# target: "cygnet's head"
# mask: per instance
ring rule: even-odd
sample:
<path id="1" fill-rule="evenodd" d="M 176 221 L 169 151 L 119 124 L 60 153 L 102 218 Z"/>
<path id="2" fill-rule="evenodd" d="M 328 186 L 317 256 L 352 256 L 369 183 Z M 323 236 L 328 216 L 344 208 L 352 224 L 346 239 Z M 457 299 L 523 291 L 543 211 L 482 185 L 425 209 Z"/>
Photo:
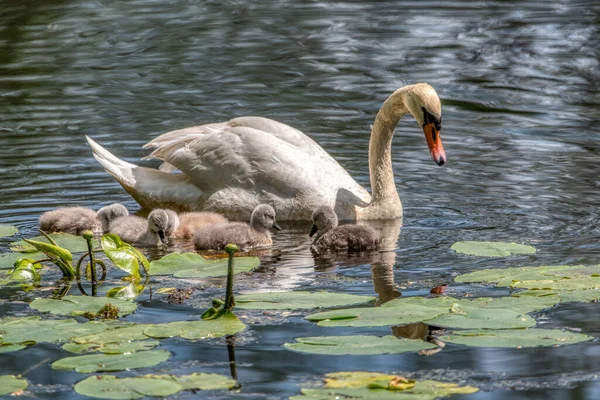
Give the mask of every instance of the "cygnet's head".
<path id="1" fill-rule="evenodd" d="M 108 232 L 110 222 L 120 217 L 129 215 L 127 208 L 123 205 L 119 203 L 114 203 L 98 210 L 97 214 L 97 218 L 102 222 L 102 228 L 103 232 Z"/>
<path id="2" fill-rule="evenodd" d="M 338 225 L 338 219 L 336 214 L 334 210 L 330 207 L 326 206 L 322 206 L 314 210 L 311 218 L 313 223 L 309 236 L 312 237 L 317 233 L 313 240 L 315 242 L 324 234 Z"/>
<path id="3" fill-rule="evenodd" d="M 175 211 L 169 209 L 165 209 L 168 215 L 169 220 L 168 223 L 168 227 L 165 233 L 166 233 L 167 236 L 171 236 L 175 230 L 176 231 L 178 229 L 180 222 L 178 215 Z"/>
<path id="4" fill-rule="evenodd" d="M 280 231 L 281 230 L 280 226 L 276 223 L 275 219 L 276 213 L 272 206 L 265 204 L 259 204 L 253 211 L 251 215 L 250 222 L 251 227 L 255 230 L 260 232 L 264 232 L 271 228 L 273 228 Z"/>
<path id="5" fill-rule="evenodd" d="M 156 209 L 151 212 L 148 216 L 148 226 L 151 232 L 157 233 L 161 241 L 164 244 L 168 243 L 167 235 L 166 233 L 169 227 L 169 214 L 164 210 L 160 209 Z"/>

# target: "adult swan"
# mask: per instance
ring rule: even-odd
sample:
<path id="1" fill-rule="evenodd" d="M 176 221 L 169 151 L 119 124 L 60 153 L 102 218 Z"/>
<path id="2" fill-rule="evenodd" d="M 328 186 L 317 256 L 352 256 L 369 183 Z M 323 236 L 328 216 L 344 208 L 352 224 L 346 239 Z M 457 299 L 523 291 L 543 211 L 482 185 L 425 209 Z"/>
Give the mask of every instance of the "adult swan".
<path id="1" fill-rule="evenodd" d="M 371 133 L 368 156 L 372 194 L 359 185 L 332 157 L 308 136 L 289 126 L 269 119 L 257 117 L 241 117 L 224 122 L 192 127 L 163 134 L 143 147 L 156 149 L 148 157 L 163 160 L 160 170 L 137 166 L 119 159 L 89 138 L 96 160 L 115 177 L 127 192 L 144 208 L 169 208 L 181 211 L 208 210 L 222 213 L 231 219 L 246 220 L 257 205 L 263 203 L 271 204 L 276 210 L 278 220 L 310 220 L 313 210 L 320 206 L 332 206 L 342 220 L 365 220 L 398 218 L 403 216 L 401 201 L 396 189 L 392 167 L 391 146 L 394 130 L 399 120 L 409 112 L 423 129 L 434 162 L 441 166 L 447 161 L 440 138 L 441 120 L 441 105 L 438 95 L 432 87 L 424 82 L 399 88 L 385 102 L 377 114 Z"/>

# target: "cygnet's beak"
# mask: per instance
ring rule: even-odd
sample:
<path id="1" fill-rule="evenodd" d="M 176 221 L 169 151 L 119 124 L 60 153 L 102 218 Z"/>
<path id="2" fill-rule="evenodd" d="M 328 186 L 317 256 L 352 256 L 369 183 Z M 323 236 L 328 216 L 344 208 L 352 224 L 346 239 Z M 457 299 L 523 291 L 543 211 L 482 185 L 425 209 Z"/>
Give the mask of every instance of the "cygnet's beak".
<path id="1" fill-rule="evenodd" d="M 166 236 L 164 231 L 162 230 L 160 230 L 156 233 L 158 233 L 160 239 L 163 244 L 167 244 L 168 242 L 168 240 Z"/>
<path id="2" fill-rule="evenodd" d="M 309 238 L 310 237 L 314 236 L 318 230 L 318 228 L 314 223 L 309 234 Z"/>
<path id="3" fill-rule="evenodd" d="M 424 135 L 425 135 L 430 152 L 434 162 L 441 167 L 446 161 L 446 156 L 443 147 L 440 135 L 440 131 L 436 127 L 434 123 L 430 123 L 423 126 Z"/>
<path id="4" fill-rule="evenodd" d="M 280 226 L 276 223 L 278 222 L 274 222 L 272 227 L 277 230 L 280 231 L 282 230 Z"/>

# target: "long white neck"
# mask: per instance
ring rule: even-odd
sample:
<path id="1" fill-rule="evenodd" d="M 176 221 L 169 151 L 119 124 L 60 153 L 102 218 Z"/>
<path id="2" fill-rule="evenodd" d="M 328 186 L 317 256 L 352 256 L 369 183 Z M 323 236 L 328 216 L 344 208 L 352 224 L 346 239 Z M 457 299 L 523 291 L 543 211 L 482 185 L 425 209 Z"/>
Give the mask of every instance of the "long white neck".
<path id="1" fill-rule="evenodd" d="M 397 90 L 384 102 L 376 117 L 372 130 L 369 145 L 369 161 L 370 179 L 372 190 L 372 200 L 370 205 L 363 210 L 362 214 L 368 214 L 370 218 L 380 219 L 402 217 L 402 207 L 395 183 L 391 155 L 391 146 L 395 128 L 399 121 L 408 111 L 405 105 L 404 98 L 411 86 L 408 86 Z"/>

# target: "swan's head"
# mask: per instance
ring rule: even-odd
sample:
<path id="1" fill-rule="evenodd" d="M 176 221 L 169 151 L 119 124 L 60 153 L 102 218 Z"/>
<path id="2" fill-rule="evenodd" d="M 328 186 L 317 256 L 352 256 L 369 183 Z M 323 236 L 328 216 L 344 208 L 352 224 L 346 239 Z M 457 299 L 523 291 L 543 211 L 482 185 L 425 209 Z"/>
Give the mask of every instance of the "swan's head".
<path id="1" fill-rule="evenodd" d="M 442 118 L 441 111 L 441 102 L 435 90 L 429 85 L 425 83 L 421 83 L 409 86 L 411 90 L 407 90 L 404 102 L 409 111 L 423 129 L 432 158 L 437 165 L 443 165 L 446 161 L 446 156 L 442 144 L 440 134 Z"/>
<path id="2" fill-rule="evenodd" d="M 165 209 L 168 215 L 169 220 L 168 221 L 168 225 L 167 229 L 165 233 L 167 236 L 171 236 L 175 230 L 176 231 L 178 229 L 180 222 L 178 215 L 175 211 L 169 209 Z"/>
<path id="3" fill-rule="evenodd" d="M 264 232 L 271 228 L 273 228 L 280 231 L 281 229 L 277 223 L 275 219 L 276 213 L 272 206 L 265 204 L 259 204 L 253 211 L 251 215 L 250 222 L 251 227 L 256 230 L 260 232 Z"/>
<path id="4" fill-rule="evenodd" d="M 336 213 L 331 207 L 323 206 L 314 210 L 311 218 L 313 223 L 309 236 L 312 237 L 317 233 L 317 236 L 314 237 L 313 242 L 317 242 L 320 237 L 324 234 L 338 225 L 338 219 Z"/>
<path id="5" fill-rule="evenodd" d="M 168 243 L 167 234 L 169 227 L 169 216 L 166 211 L 161 209 L 157 209 L 152 211 L 148 216 L 148 226 L 151 232 L 156 233 L 159 237 L 161 242 L 164 244 Z"/>
<path id="6" fill-rule="evenodd" d="M 116 203 L 103 207 L 99 209 L 96 215 L 102 224 L 102 228 L 103 232 L 108 232 L 110 222 L 120 217 L 129 215 L 127 208 L 123 205 L 119 203 Z"/>

